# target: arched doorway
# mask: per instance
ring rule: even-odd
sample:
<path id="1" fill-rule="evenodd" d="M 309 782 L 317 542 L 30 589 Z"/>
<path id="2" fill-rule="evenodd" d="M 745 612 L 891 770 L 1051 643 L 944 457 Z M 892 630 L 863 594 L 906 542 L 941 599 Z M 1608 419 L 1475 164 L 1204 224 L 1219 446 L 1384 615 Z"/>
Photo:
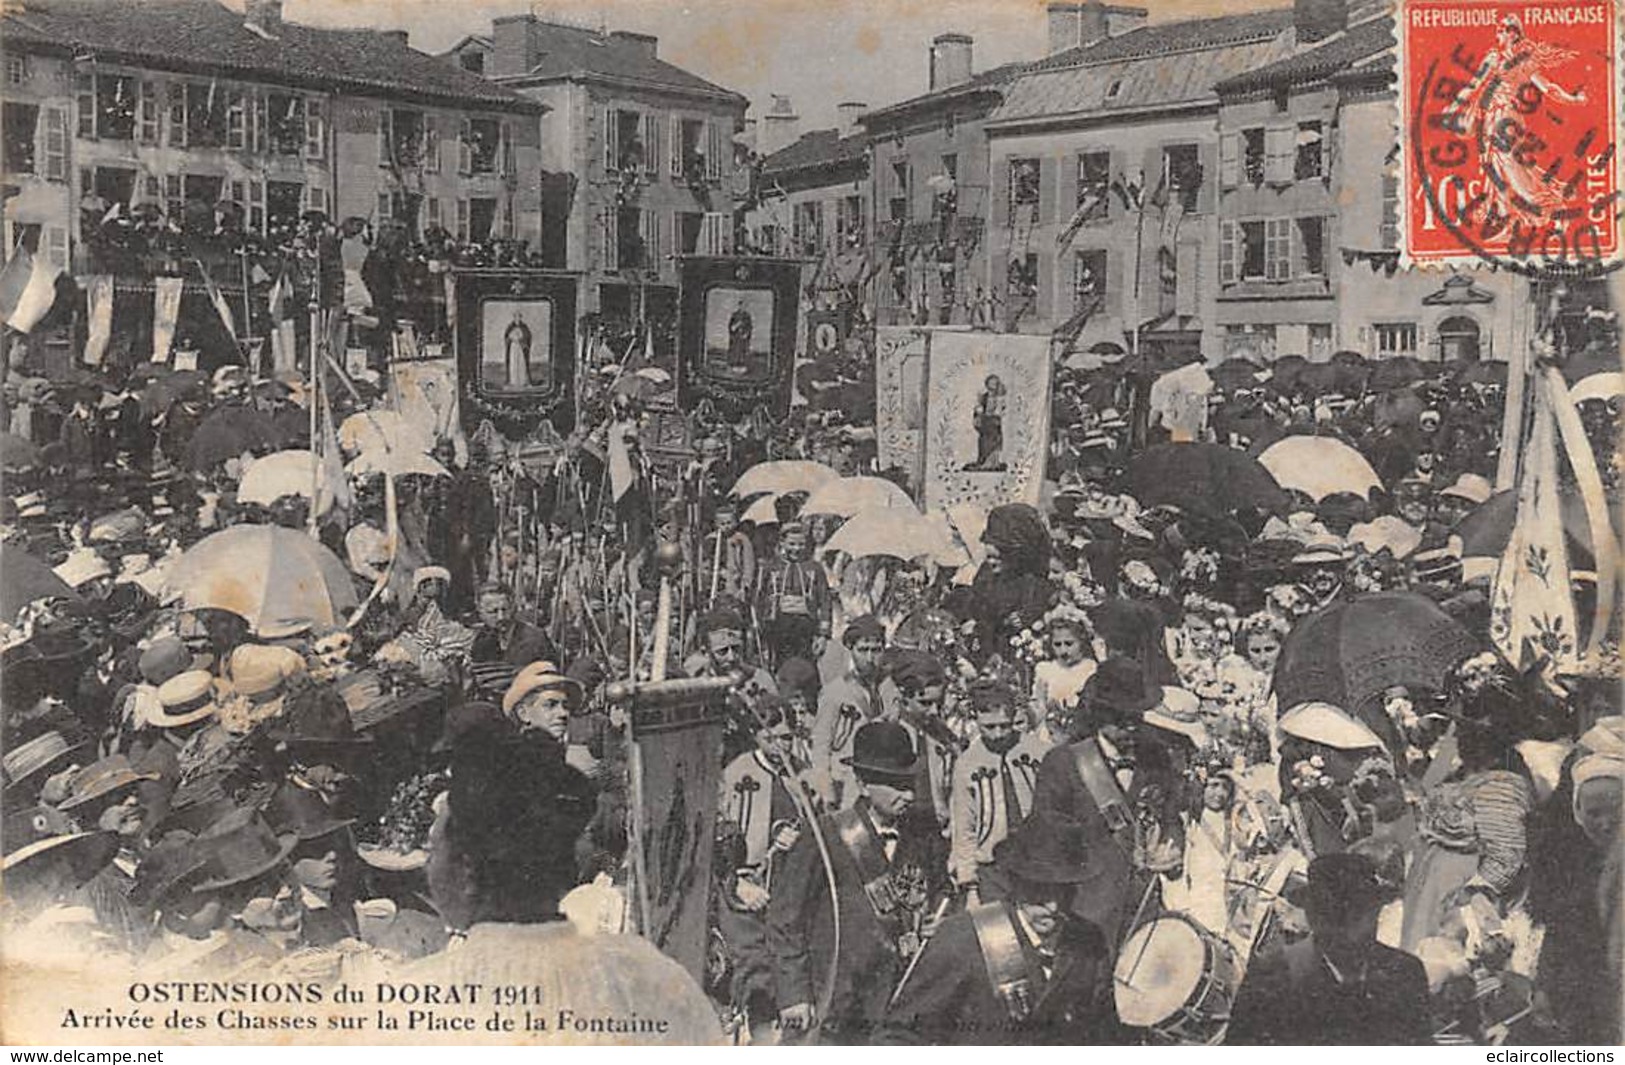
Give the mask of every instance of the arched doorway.
<path id="1" fill-rule="evenodd" d="M 1465 315 L 1457 315 L 1442 320 L 1438 327 L 1441 361 L 1448 362 L 1457 360 L 1474 361 L 1480 359 L 1480 327 L 1474 319 Z"/>

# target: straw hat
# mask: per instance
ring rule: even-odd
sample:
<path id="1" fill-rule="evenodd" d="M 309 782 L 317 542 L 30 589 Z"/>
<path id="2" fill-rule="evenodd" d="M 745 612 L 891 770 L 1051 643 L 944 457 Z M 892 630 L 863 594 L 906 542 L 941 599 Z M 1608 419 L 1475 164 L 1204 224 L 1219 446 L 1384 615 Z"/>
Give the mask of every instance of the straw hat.
<path id="1" fill-rule="evenodd" d="M 74 550 L 63 563 L 55 568 L 55 574 L 71 587 L 77 589 L 93 580 L 113 575 L 108 561 L 93 549 L 86 547 Z"/>
<path id="2" fill-rule="evenodd" d="M 205 719 L 215 714 L 214 691 L 214 678 L 207 671 L 191 670 L 172 677 L 159 686 L 157 694 L 159 707 L 147 711 L 147 723 L 160 728 L 182 727 Z"/>
<path id="3" fill-rule="evenodd" d="M 1280 719 L 1279 726 L 1284 734 L 1339 750 L 1353 750 L 1383 747 L 1381 739 L 1367 726 L 1336 706 L 1322 702 L 1306 702 L 1290 708 Z"/>
<path id="4" fill-rule="evenodd" d="M 69 797 L 58 806 L 62 811 L 67 812 L 116 795 L 143 782 L 159 779 L 159 774 L 138 772 L 132 766 L 126 755 L 114 754 L 90 765 L 75 775 L 69 787 Z"/>
<path id="5" fill-rule="evenodd" d="M 1162 686 L 1160 702 L 1142 715 L 1146 723 L 1187 737 L 1200 748 L 1208 742 L 1207 730 L 1199 718 L 1200 700 L 1196 695 L 1182 688 L 1171 686 Z"/>
<path id="6" fill-rule="evenodd" d="M 0 757 L 0 773 L 3 773 L 5 787 L 14 788 L 27 782 L 39 774 L 68 764 L 74 755 L 86 749 L 89 744 L 71 745 L 60 731 L 45 732 L 4 752 Z"/>
<path id="7" fill-rule="evenodd" d="M 524 699 L 533 693 L 544 690 L 560 690 L 567 694 L 571 711 L 579 709 L 584 700 L 584 692 L 579 682 L 561 672 L 553 662 L 537 661 L 521 669 L 507 689 L 502 701 L 503 714 L 511 714 Z"/>

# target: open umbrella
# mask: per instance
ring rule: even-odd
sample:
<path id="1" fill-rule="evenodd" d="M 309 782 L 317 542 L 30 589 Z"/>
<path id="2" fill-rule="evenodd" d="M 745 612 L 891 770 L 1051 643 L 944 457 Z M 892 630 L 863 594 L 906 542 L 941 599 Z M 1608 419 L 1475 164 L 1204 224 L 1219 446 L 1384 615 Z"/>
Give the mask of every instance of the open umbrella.
<path id="1" fill-rule="evenodd" d="M 1240 451 L 1212 443 L 1176 442 L 1152 446 L 1131 462 L 1128 472 L 1132 495 L 1145 507 L 1171 503 L 1188 511 L 1221 514 L 1249 506 L 1272 511 L 1286 505 L 1287 497 L 1260 462 Z"/>
<path id="2" fill-rule="evenodd" d="M 338 435 L 341 447 L 347 452 L 390 451 L 413 451 L 426 454 L 433 450 L 435 442 L 434 432 L 431 428 L 391 410 L 368 410 L 351 415 L 341 424 Z"/>
<path id="3" fill-rule="evenodd" d="M 1341 381 L 1345 374 L 1343 369 L 1328 363 L 1315 363 L 1304 367 L 1297 373 L 1296 386 L 1304 390 L 1311 396 L 1320 396 L 1338 391 Z"/>
<path id="4" fill-rule="evenodd" d="M 825 552 L 841 551 L 855 558 L 880 556 L 908 560 L 924 556 L 933 558 L 950 552 L 953 546 L 942 522 L 935 521 L 913 509 L 882 508 L 860 513 L 843 524 L 822 547 Z"/>
<path id="5" fill-rule="evenodd" d="M 245 453 L 262 453 L 280 448 L 287 442 L 285 433 L 277 428 L 269 416 L 254 408 L 233 405 L 212 411 L 198 426 L 191 437 L 184 457 L 186 466 L 195 471 L 207 471 Z"/>
<path id="6" fill-rule="evenodd" d="M 1500 558 L 1508 543 L 1516 520 L 1517 492 L 1510 489 L 1495 493 L 1460 520 L 1452 531 L 1462 539 L 1463 558 Z M 1594 557 L 1587 513 L 1583 499 L 1577 488 L 1559 488 L 1559 515 L 1571 553 L 1571 562 L 1581 568 L 1592 566 Z M 1610 511 L 1615 508 L 1610 500 Z"/>
<path id="7" fill-rule="evenodd" d="M 1257 386 L 1259 382 L 1257 376 L 1261 370 L 1259 366 L 1246 359 L 1237 357 L 1229 359 L 1215 367 L 1209 372 L 1217 387 L 1227 391 L 1231 391 L 1241 388 L 1252 388 Z"/>
<path id="8" fill-rule="evenodd" d="M 1625 373 L 1617 372 L 1600 372 L 1586 377 L 1574 385 L 1570 392 L 1571 401 L 1576 404 L 1589 400 L 1606 400 L 1625 394 Z"/>
<path id="9" fill-rule="evenodd" d="M 62 598 L 77 601 L 81 596 L 39 559 L 18 547 L 6 547 L 0 554 L 0 618 L 8 622 L 14 620 L 23 608 L 36 600 L 50 598 Z"/>
<path id="10" fill-rule="evenodd" d="M 288 635 L 309 622 L 323 627 L 344 623 L 343 612 L 356 606 L 357 598 L 351 577 L 343 562 L 322 544 L 299 530 L 267 525 L 239 525 L 211 535 L 193 546 L 170 568 L 165 583 L 165 602 L 179 600 L 185 610 L 220 609 L 244 618 L 254 633 L 264 638 Z"/>
<path id="11" fill-rule="evenodd" d="M 858 476 L 844 478 L 824 484 L 812 492 L 800 512 L 803 516 L 830 515 L 849 517 L 870 509 L 901 508 L 914 509 L 913 501 L 896 483 L 877 477 Z"/>
<path id="12" fill-rule="evenodd" d="M 348 465 L 347 469 L 350 474 L 357 476 L 384 474 L 396 477 L 416 474 L 437 477 L 448 477 L 451 473 L 442 464 L 430 456 L 416 451 L 388 450 L 366 450 Z"/>
<path id="13" fill-rule="evenodd" d="M 821 463 L 805 460 L 778 460 L 757 464 L 746 471 L 738 480 L 730 491 L 731 495 L 742 497 L 764 493 L 782 494 L 794 491 L 811 492 L 829 482 L 840 479 L 840 475 L 833 469 Z"/>
<path id="14" fill-rule="evenodd" d="M 1376 362 L 1372 367 L 1368 380 L 1368 386 L 1371 391 L 1385 392 L 1413 383 L 1426 376 L 1416 359 L 1406 356 L 1397 356 Z"/>
<path id="15" fill-rule="evenodd" d="M 26 438 L 11 432 L 0 433 L 0 468 L 7 470 L 24 470 L 33 468 L 37 465 L 39 457 L 39 448 Z"/>
<path id="16" fill-rule="evenodd" d="M 1271 444 L 1258 457 L 1261 464 L 1282 488 L 1304 492 L 1317 502 L 1333 493 L 1348 492 L 1368 499 L 1372 488 L 1381 488 L 1381 481 L 1364 456 L 1351 446 L 1336 438 L 1312 436 L 1291 436 Z"/>
<path id="17" fill-rule="evenodd" d="M 645 367 L 632 373 L 619 377 L 611 388 L 612 393 L 641 401 L 670 390 L 674 384 L 671 375 L 661 367 Z"/>
<path id="18" fill-rule="evenodd" d="M 1440 691 L 1451 668 L 1481 649 L 1472 635 L 1433 601 L 1415 592 L 1382 592 L 1341 601 L 1299 620 L 1284 640 L 1273 678 L 1278 704 L 1285 712 L 1305 702 L 1326 702 L 1356 716 L 1396 750 L 1397 733 L 1380 704 L 1380 695 L 1390 687 L 1403 686 L 1416 690 Z"/>
<path id="19" fill-rule="evenodd" d="M 238 486 L 237 498 L 240 503 L 254 503 L 269 505 L 286 496 L 312 497 L 319 459 L 309 450 L 288 450 L 274 453 L 255 460 L 249 465 Z M 332 494 L 324 491 L 323 496 L 329 504 Z"/>
<path id="20" fill-rule="evenodd" d="M 1508 365 L 1505 361 L 1482 360 L 1469 361 L 1455 375 L 1455 379 L 1458 383 L 1466 385 L 1505 385 L 1508 377 Z"/>

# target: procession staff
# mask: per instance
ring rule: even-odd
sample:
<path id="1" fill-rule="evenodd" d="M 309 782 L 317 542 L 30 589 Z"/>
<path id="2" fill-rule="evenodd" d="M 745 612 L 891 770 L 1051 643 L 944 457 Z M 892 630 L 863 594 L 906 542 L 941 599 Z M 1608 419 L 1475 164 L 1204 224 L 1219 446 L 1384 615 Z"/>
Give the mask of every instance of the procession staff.
<path id="1" fill-rule="evenodd" d="M 906 1044 L 1030 1045 L 1034 1043 L 1069 1044 L 1110 1042 L 1113 1028 L 1107 946 L 1096 927 L 1071 915 L 1073 896 L 1086 875 L 1083 835 L 1077 825 L 1029 819 L 997 848 L 997 875 L 1004 897 L 981 903 L 947 918 L 921 952 L 917 964 L 895 992 L 876 1042 Z"/>
<path id="2" fill-rule="evenodd" d="M 927 820 L 912 814 L 918 756 L 907 731 L 894 722 L 871 722 L 858 730 L 850 763 L 862 796 L 851 809 L 818 818 L 813 831 L 802 835 L 787 855 L 768 909 L 769 939 L 775 957 L 776 995 L 785 1039 L 803 1038 L 816 1027 L 819 1042 L 838 1043 L 869 1040 L 890 995 L 923 930 L 923 917 L 946 886 L 941 874 L 945 860 L 941 836 Z M 821 1016 L 814 1004 L 814 987 L 825 974 L 834 975 L 829 1004 Z M 822 875 L 819 838 L 828 841 L 829 876 Z M 827 896 L 833 882 L 834 905 Z"/>

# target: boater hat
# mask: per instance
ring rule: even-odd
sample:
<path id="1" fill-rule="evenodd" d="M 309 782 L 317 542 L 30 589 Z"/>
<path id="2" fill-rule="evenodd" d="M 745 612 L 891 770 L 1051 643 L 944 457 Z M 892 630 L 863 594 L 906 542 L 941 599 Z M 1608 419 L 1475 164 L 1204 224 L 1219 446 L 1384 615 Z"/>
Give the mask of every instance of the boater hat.
<path id="1" fill-rule="evenodd" d="M 177 675 L 164 682 L 157 690 L 158 710 L 148 709 L 145 723 L 162 728 L 178 728 L 201 721 L 215 714 L 214 691 L 214 677 L 204 670 L 192 670 Z"/>

